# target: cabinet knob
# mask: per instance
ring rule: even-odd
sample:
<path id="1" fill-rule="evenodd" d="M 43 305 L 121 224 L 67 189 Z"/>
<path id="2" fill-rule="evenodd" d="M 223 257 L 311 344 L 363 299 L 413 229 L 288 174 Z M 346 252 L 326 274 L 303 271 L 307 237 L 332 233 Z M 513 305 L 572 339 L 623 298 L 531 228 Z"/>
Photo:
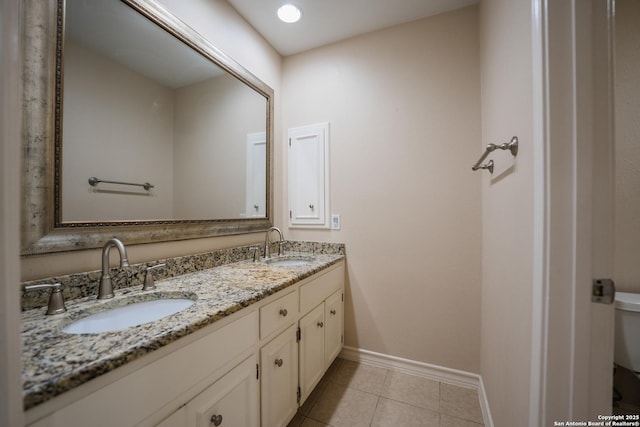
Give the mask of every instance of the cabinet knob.
<path id="1" fill-rule="evenodd" d="M 286 317 L 288 313 L 288 311 L 287 310 L 283 308 L 284 309 L 280 309 L 279 314 L 283 316 L 284 317 Z"/>
<path id="2" fill-rule="evenodd" d="M 309 207 L 312 211 L 314 209 L 314 205 L 313 204 L 309 204 Z"/>
<path id="3" fill-rule="evenodd" d="M 211 424 L 212 422 L 214 426 L 220 426 L 222 422 L 223 418 L 222 415 L 218 414 L 215 414 L 211 416 Z"/>
<path id="4" fill-rule="evenodd" d="M 283 360 L 280 358 L 275 360 L 275 365 L 279 366 L 277 367 L 282 367 L 283 363 Z"/>
<path id="5" fill-rule="evenodd" d="M 331 311 L 330 309 L 330 314 L 332 315 L 336 315 L 336 310 L 332 309 Z"/>
<path id="6" fill-rule="evenodd" d="M 317 326 L 321 328 L 324 326 L 324 322 L 321 321 L 317 323 Z"/>

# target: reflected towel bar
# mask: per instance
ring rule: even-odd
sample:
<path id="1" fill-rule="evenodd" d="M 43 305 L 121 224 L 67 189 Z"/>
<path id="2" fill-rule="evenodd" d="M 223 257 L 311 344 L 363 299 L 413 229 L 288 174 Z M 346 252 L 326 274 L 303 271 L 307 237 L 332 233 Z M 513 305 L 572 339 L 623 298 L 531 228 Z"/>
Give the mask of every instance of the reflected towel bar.
<path id="1" fill-rule="evenodd" d="M 87 180 L 91 186 L 95 186 L 99 183 L 106 183 L 123 185 L 136 186 L 142 187 L 146 190 L 148 191 L 155 186 L 147 182 L 142 184 L 138 183 L 134 183 L 115 181 L 105 180 L 99 179 L 95 177 L 91 177 Z"/>
<path id="2" fill-rule="evenodd" d="M 518 154 L 518 140 L 517 135 L 511 138 L 510 142 L 498 145 L 494 144 L 487 144 L 485 151 L 478 160 L 472 167 L 472 170 L 475 171 L 479 169 L 486 169 L 493 173 L 494 165 L 493 161 L 491 159 L 489 162 L 482 165 L 481 164 L 486 158 L 489 154 L 497 149 L 505 150 L 509 150 L 514 157 Z"/>

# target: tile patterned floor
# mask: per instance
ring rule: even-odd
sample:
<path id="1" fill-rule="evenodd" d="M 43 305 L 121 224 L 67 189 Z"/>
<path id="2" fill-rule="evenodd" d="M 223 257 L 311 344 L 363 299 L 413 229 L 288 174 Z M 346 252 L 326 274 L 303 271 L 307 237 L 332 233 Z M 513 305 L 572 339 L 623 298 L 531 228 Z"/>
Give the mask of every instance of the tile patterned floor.
<path id="1" fill-rule="evenodd" d="M 333 364 L 287 427 L 357 427 L 361 426 L 384 427 L 481 427 L 483 423 L 478 395 L 476 391 L 394 371 L 337 358 Z"/>

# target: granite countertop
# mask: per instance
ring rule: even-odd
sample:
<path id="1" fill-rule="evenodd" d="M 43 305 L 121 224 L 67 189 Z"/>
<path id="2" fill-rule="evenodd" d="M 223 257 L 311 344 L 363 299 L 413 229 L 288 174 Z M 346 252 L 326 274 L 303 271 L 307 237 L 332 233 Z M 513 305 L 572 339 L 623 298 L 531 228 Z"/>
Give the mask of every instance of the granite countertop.
<path id="1" fill-rule="evenodd" d="M 333 254 L 287 253 L 284 257 L 303 257 L 312 260 L 309 264 L 298 266 L 274 266 L 261 262 L 241 261 L 166 279 L 156 281 L 157 290 L 143 291 L 139 287 L 116 291 L 116 297 L 108 300 L 97 300 L 93 297 L 77 299 L 67 302 L 67 313 L 61 315 L 45 316 L 46 307 L 23 312 L 22 342 L 23 386 L 24 409 L 27 410 L 71 389 L 183 337 L 300 281 L 342 260 L 345 255 Z M 102 311 L 107 307 L 117 307 L 131 302 L 155 299 L 159 297 L 181 297 L 195 299 L 195 303 L 185 310 L 153 322 L 118 331 L 95 334 L 66 334 L 60 330 L 75 320 L 90 314 Z"/>

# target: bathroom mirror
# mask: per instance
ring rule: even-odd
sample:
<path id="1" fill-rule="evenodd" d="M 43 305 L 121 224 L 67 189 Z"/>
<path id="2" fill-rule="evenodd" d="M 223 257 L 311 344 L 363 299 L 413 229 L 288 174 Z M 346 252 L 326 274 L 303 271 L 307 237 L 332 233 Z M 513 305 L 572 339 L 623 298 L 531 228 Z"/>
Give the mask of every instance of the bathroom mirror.
<path id="1" fill-rule="evenodd" d="M 98 247 L 115 234 L 126 243 L 144 243 L 260 231 L 270 227 L 273 90 L 153 0 L 50 0 L 27 0 L 25 9 L 25 80 L 24 115 L 25 119 L 22 247 L 24 255 Z"/>

